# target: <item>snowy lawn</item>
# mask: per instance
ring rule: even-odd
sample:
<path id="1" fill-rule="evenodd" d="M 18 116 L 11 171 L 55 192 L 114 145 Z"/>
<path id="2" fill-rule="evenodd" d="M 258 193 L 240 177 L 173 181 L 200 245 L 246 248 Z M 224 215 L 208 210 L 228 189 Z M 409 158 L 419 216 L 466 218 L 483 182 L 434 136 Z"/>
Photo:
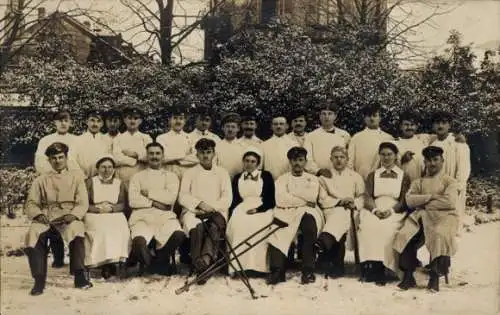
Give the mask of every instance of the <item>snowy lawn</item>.
<path id="1" fill-rule="evenodd" d="M 56 269 L 49 268 L 48 284 L 43 296 L 31 297 L 28 293 L 33 285 L 26 257 L 6 257 L 6 250 L 20 247 L 23 235 L 27 228 L 24 218 L 9 220 L 2 216 L 1 241 L 1 315 L 36 314 L 159 314 L 213 315 L 226 314 L 240 315 L 269 314 L 275 315 L 284 314 L 329 315 L 338 314 L 389 315 L 393 314 L 404 315 L 416 314 L 485 315 L 500 314 L 500 222 L 476 226 L 472 232 L 464 234 L 459 241 L 459 251 L 452 261 L 450 285 L 446 286 L 442 280 L 441 293 L 433 294 L 426 292 L 427 276 L 421 272 L 417 274 L 418 289 L 404 292 L 398 291 L 394 282 L 382 287 L 358 282 L 354 275 L 337 280 L 325 279 L 319 274 L 315 284 L 304 286 L 300 285 L 300 273 L 290 272 L 286 283 L 271 287 L 266 286 L 263 279 L 252 279 L 251 282 L 259 295 L 268 296 L 253 301 L 241 281 L 220 276 L 210 279 L 205 286 L 192 286 L 190 291 L 178 296 L 173 292 L 184 284 L 185 276 L 132 278 L 121 281 L 93 279 L 94 288 L 84 291 L 74 289 L 72 277 L 68 275 L 68 268 Z M 419 254 L 425 262 L 426 254 L 424 250 Z M 348 259 L 352 259 L 352 254 L 348 253 Z"/>

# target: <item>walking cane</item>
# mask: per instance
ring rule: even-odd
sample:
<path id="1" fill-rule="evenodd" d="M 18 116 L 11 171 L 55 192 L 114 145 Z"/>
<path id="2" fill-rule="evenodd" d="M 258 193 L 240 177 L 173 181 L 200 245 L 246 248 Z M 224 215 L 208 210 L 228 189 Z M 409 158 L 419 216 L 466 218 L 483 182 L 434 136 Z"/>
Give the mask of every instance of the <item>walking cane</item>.
<path id="1" fill-rule="evenodd" d="M 350 217 L 352 233 L 354 249 L 355 267 L 356 265 L 357 272 L 359 272 L 360 257 L 359 256 L 359 246 L 357 234 L 357 228 L 354 216 L 354 211 L 355 213 L 356 209 L 355 207 L 350 209 Z"/>
<path id="2" fill-rule="evenodd" d="M 234 254 L 234 257 L 223 257 L 218 259 L 209 266 L 206 270 L 201 273 L 194 279 L 190 281 L 186 281 L 185 285 L 178 289 L 174 291 L 178 295 L 189 290 L 190 286 L 201 281 L 208 279 L 227 264 L 231 263 L 234 260 L 241 256 L 266 239 L 280 229 L 288 226 L 288 224 L 276 218 L 274 218 L 272 222 L 268 224 L 252 234 L 235 246 L 232 250 Z M 273 225 L 277 227 L 273 229 L 253 243 L 249 243 L 249 241 L 262 232 L 266 230 Z M 249 246 L 246 249 L 236 254 L 237 249 L 245 244 Z M 252 297 L 255 298 L 254 296 L 251 290 Z"/>

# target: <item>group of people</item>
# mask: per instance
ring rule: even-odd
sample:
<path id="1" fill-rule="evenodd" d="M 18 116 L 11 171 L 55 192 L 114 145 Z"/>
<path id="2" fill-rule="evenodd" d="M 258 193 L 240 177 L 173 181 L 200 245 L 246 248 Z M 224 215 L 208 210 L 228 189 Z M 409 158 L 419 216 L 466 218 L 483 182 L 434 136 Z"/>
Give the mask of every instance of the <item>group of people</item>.
<path id="1" fill-rule="evenodd" d="M 169 113 L 169 131 L 153 139 L 139 130 L 145 115 L 137 108 L 125 108 L 123 112 L 91 110 L 87 115 L 87 131 L 78 137 L 68 132 L 72 124 L 70 112 L 60 111 L 53 116 L 56 132 L 41 139 L 35 155 L 35 167 L 40 176 L 34 181 L 26 201 L 25 212 L 33 222 L 26 237 L 26 251 L 35 283 L 30 294 L 41 295 L 45 289 L 49 243 L 54 256 L 53 268 L 64 265 L 64 241 L 69 245 L 70 267 L 76 288 L 91 288 L 88 268 L 100 268 L 105 278 L 121 272 L 118 267 L 140 265 L 140 270 L 165 275 L 172 275 L 176 250 L 181 252 L 181 261 L 188 263 L 196 274 L 202 274 L 220 255 L 222 240 L 227 239 L 229 246 L 249 250 L 237 257 L 241 269 L 267 275 L 267 284 L 276 284 L 285 281 L 286 262 L 291 245 L 297 242 L 301 254 L 302 284 L 315 282 L 315 266 L 319 261 L 331 278 L 344 275 L 344 258 L 346 249 L 358 251 L 362 269 L 361 280 L 384 286 L 391 271 L 402 279 L 398 286 L 403 290 L 417 286 L 413 274 L 418 265 L 417 250 L 425 244 L 430 254 L 428 289 L 439 291 L 439 277 L 448 274 L 450 258 L 456 251 L 456 237 L 459 233 L 465 204 L 466 183 L 470 172 L 470 152 L 463 135 L 450 133 L 452 119 L 450 113 L 436 112 L 432 120 L 434 134 L 417 134 L 418 117 L 412 112 L 402 113 L 399 123 L 401 134 L 397 139 L 380 129 L 380 107 L 371 104 L 363 109 L 366 128 L 352 136 L 334 125 L 339 111 L 335 105 L 326 104 L 319 109 L 320 128 L 306 133 L 306 112 L 294 109 L 289 115 L 275 114 L 272 120 L 272 137 L 264 142 L 255 135 L 258 123 L 254 111 L 246 109 L 242 114 L 228 113 L 222 119 L 223 140 L 210 131 L 212 116 L 209 108 L 199 107 L 196 112 L 195 130 L 190 133 L 184 131 L 187 113 L 180 107 L 172 107 Z M 284 224 L 263 242 L 252 245 L 246 238 L 276 220 Z M 123 133 L 118 132 L 122 123 L 127 127 Z"/>

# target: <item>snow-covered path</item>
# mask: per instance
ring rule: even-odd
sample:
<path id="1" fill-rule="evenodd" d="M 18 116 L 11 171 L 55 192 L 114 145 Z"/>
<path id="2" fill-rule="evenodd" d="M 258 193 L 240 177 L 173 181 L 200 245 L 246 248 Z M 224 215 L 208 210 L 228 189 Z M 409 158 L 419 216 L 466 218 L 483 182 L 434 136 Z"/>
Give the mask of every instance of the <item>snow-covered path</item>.
<path id="1" fill-rule="evenodd" d="M 427 279 L 424 274 L 417 274 L 419 289 L 403 292 L 397 290 L 394 282 L 382 288 L 371 284 L 362 284 L 354 277 L 337 280 L 325 280 L 319 276 L 315 284 L 304 286 L 299 284 L 299 275 L 290 273 L 287 283 L 271 288 L 266 286 L 263 280 L 251 280 L 258 293 L 269 297 L 252 301 L 241 282 L 222 277 L 212 279 L 204 286 L 199 287 L 193 286 L 189 292 L 176 297 L 174 290 L 182 286 L 184 279 L 179 276 L 168 278 L 135 278 L 119 282 L 105 282 L 101 280 L 93 280 L 95 287 L 87 291 L 80 291 L 73 288 L 72 278 L 68 274 L 67 268 L 60 270 L 49 269 L 48 286 L 43 296 L 31 297 L 27 294 L 32 285 L 26 257 L 1 257 L 1 315 L 20 314 L 35 315 L 50 314 L 159 314 L 207 315 L 232 314 L 236 315 L 273 314 L 302 314 L 309 315 L 358 314 L 369 315 L 414 314 L 487 315 L 500 314 L 500 222 L 475 227 L 473 232 L 464 234 L 460 240 L 460 250 L 453 260 L 450 287 L 442 283 L 440 294 L 430 294 L 425 289 Z M 2 235 L 2 243 L 7 239 Z"/>

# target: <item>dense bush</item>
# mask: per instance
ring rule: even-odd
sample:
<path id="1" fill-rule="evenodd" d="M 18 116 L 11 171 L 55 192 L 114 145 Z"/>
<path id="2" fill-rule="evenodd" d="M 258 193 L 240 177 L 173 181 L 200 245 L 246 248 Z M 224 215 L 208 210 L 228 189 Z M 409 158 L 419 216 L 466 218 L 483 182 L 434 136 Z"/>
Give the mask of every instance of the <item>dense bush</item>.
<path id="1" fill-rule="evenodd" d="M 337 124 L 353 133 L 363 128 L 359 108 L 375 100 L 383 106 L 383 129 L 396 134 L 396 121 L 401 111 L 411 107 L 420 113 L 425 123 L 434 109 L 448 109 L 458 123 L 453 127 L 468 135 L 473 134 L 480 138 L 495 133 L 498 123 L 500 96 L 500 76 L 497 64 L 487 59 L 483 61 L 481 69 L 474 68 L 470 47 L 461 44 L 459 34 L 453 33 L 450 38 L 448 51 L 430 61 L 422 71 L 412 72 L 400 70 L 392 57 L 379 47 L 362 44 L 368 30 L 346 30 L 333 27 L 324 30 L 326 40 L 318 42 L 301 28 L 288 25 L 270 25 L 265 27 L 248 27 L 238 33 L 221 49 L 219 62 L 216 66 L 166 67 L 155 64 L 136 64 L 115 68 L 81 66 L 62 53 L 50 60 L 43 58 L 26 58 L 16 67 L 2 76 L 2 83 L 10 89 L 16 90 L 36 101 L 43 99 L 43 103 L 71 109 L 76 115 L 74 133 L 83 131 L 83 113 L 90 108 L 104 108 L 137 105 L 149 114 L 142 128 L 154 136 L 166 130 L 165 112 L 180 99 L 188 99 L 193 104 L 205 104 L 214 108 L 218 114 L 246 106 L 255 106 L 258 110 L 260 126 L 259 134 L 264 138 L 270 135 L 269 124 L 270 117 L 274 111 L 289 111 L 292 107 L 303 106 L 309 111 L 310 129 L 314 128 L 318 121 L 315 106 L 323 102 L 339 102 L 342 108 Z M 3 158 L 9 160 L 15 154 L 32 156 L 33 147 L 40 137 L 54 130 L 48 122 L 46 109 L 36 109 L 29 112 L 3 112 L 0 127 L 3 136 L 2 151 L 11 153 Z M 495 156 L 487 156 L 476 160 L 480 165 L 489 165 L 486 160 L 498 163 Z M 429 126 L 424 123 L 421 131 L 429 131 Z M 485 147 L 481 143 L 475 147 Z"/>
<path id="2" fill-rule="evenodd" d="M 24 202 L 32 183 L 36 176 L 35 170 L 31 167 L 24 169 L 0 169 L 0 212 L 12 215 L 16 207 Z"/>

